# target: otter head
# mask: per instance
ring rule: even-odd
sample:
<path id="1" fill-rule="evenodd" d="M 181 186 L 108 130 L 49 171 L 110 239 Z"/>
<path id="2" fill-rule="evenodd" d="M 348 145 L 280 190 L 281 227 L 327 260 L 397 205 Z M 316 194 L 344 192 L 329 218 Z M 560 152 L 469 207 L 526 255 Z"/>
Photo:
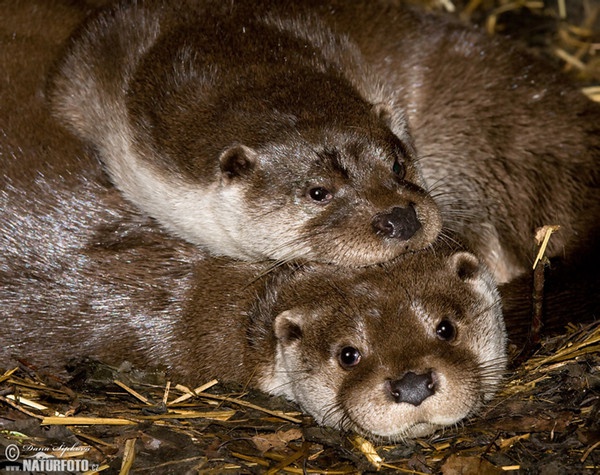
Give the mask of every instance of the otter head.
<path id="1" fill-rule="evenodd" d="M 310 278 L 295 287 L 296 294 L 306 297 L 290 301 L 292 307 L 279 313 L 274 321 L 274 334 L 277 341 L 276 359 L 272 378 L 263 380 L 263 388 L 295 400 L 320 423 L 396 440 L 425 435 L 443 427 L 450 426 L 475 413 L 496 391 L 506 364 L 506 338 L 497 291 L 489 273 L 473 255 L 463 252 L 442 256 L 424 252 L 402 258 L 385 268 L 367 268 L 340 278 L 340 272 L 336 270 L 335 286 L 330 286 L 321 272 L 315 282 Z"/>
<path id="2" fill-rule="evenodd" d="M 189 32 L 199 44 L 186 37 L 159 41 L 148 56 L 140 63 L 125 99 L 133 140 L 130 155 L 138 160 L 133 168 L 113 179 L 125 191 L 124 182 L 139 189 L 142 170 L 153 178 L 144 197 L 135 191 L 124 194 L 174 233 L 215 253 L 248 260 L 276 259 L 282 261 L 302 259 L 348 266 L 363 266 L 387 261 L 404 252 L 421 249 L 431 244 L 442 228 L 438 208 L 425 189 L 415 162 L 416 156 L 406 124 L 379 105 L 373 105 L 362 96 L 345 76 L 305 51 L 304 43 L 290 45 L 308 55 L 283 63 L 270 56 L 262 44 L 247 52 L 249 64 L 231 63 L 230 56 L 197 33 Z M 277 48 L 281 39 L 278 33 L 272 47 Z M 213 48 L 212 56 L 205 58 L 207 48 Z M 167 68 L 171 57 L 178 60 Z"/>
<path id="3" fill-rule="evenodd" d="M 376 121 L 362 127 L 342 127 L 322 121 L 315 127 L 302 127 L 300 121 L 295 121 L 293 129 L 273 131 L 270 140 L 257 146 L 234 143 L 220 155 L 222 209 L 227 208 L 227 203 L 235 203 L 228 220 L 237 223 L 235 230 L 239 234 L 238 239 L 259 256 L 284 260 L 302 258 L 319 262 L 359 267 L 388 261 L 405 252 L 423 249 L 434 241 L 442 227 L 438 206 L 423 187 L 419 172 L 415 165 L 415 153 L 409 141 L 400 139 L 383 124 Z"/>

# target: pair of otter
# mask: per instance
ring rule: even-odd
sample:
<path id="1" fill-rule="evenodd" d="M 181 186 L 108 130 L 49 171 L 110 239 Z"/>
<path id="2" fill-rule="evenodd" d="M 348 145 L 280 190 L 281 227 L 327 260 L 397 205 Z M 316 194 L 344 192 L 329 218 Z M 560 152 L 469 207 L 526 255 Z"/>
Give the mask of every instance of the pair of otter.
<path id="1" fill-rule="evenodd" d="M 8 84 L 34 102 L 30 110 L 2 124 L 2 244 L 0 301 L 7 316 L 2 358 L 32 350 L 33 362 L 58 364 L 76 354 L 167 364 L 175 375 L 197 382 L 213 376 L 255 384 L 258 388 L 293 399 L 320 422 L 396 439 L 424 434 L 467 417 L 494 394 L 506 361 L 505 336 L 498 294 L 483 261 L 499 281 L 512 281 L 527 268 L 532 231 L 542 224 L 562 224 L 563 232 L 550 253 L 575 262 L 597 235 L 599 127 L 599 108 L 528 57 L 469 29 L 384 2 L 297 2 L 292 6 L 265 1 L 227 3 L 206 1 L 169 2 L 121 2 L 92 16 L 72 38 L 51 76 L 49 93 L 54 113 L 96 151 L 111 179 L 133 206 L 104 181 L 93 153 L 54 123 L 38 94 L 41 82 L 25 86 L 19 82 L 41 64 L 11 65 Z M 166 234 L 135 211 L 136 207 L 173 233 L 216 254 L 256 261 L 265 259 L 322 261 L 272 270 L 270 262 L 244 263 L 215 258 Z M 442 228 L 442 239 L 462 240 L 479 257 L 434 243 Z M 239 350 L 239 360 L 231 358 L 231 347 Z M 75 350 L 67 339 L 83 342 Z M 355 268 L 384 261 L 379 267 Z M 32 124 L 45 125 L 31 133 Z"/>

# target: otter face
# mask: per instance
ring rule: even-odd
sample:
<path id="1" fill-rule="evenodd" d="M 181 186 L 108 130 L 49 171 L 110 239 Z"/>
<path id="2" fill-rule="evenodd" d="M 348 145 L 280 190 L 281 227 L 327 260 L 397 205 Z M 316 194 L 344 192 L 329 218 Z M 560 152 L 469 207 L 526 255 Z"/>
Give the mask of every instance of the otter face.
<path id="1" fill-rule="evenodd" d="M 388 261 L 405 252 L 422 249 L 431 244 L 441 230 L 441 219 L 436 203 L 420 185 L 421 178 L 414 164 L 412 151 L 390 133 L 371 133 L 367 136 L 358 132 L 327 131 L 317 140 L 290 136 L 257 149 L 236 145 L 225 151 L 220 160 L 223 176 L 223 195 L 237 203 L 247 203 L 242 213 L 236 212 L 238 239 L 249 248 L 254 247 L 257 255 L 282 260 L 301 258 L 319 262 L 358 267 Z"/>
<path id="2" fill-rule="evenodd" d="M 321 289 L 311 288 L 313 305 L 298 307 L 283 312 L 275 318 L 274 331 L 277 338 L 276 382 L 270 389 L 297 401 L 319 423 L 353 430 L 371 436 L 379 436 L 397 440 L 429 434 L 437 429 L 452 425 L 471 415 L 495 393 L 506 364 L 506 339 L 498 295 L 489 274 L 472 254 L 460 253 L 441 258 L 425 253 L 418 253 L 390 266 L 388 272 L 367 271 L 347 282 L 336 282 L 336 288 L 325 289 L 324 279 L 320 279 Z"/>

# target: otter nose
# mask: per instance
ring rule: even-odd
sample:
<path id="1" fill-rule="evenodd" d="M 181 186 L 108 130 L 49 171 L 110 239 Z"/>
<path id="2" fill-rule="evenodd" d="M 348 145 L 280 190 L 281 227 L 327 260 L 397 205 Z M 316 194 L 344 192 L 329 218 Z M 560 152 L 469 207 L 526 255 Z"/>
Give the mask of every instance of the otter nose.
<path id="1" fill-rule="evenodd" d="M 388 381 L 389 389 L 391 395 L 397 403 L 405 402 L 415 406 L 419 405 L 426 399 L 435 393 L 435 384 L 433 378 L 432 372 L 430 371 L 423 374 L 417 374 L 413 372 L 408 372 L 400 379 L 396 381 Z"/>
<path id="2" fill-rule="evenodd" d="M 376 232 L 385 236 L 402 240 L 408 240 L 422 227 L 417 217 L 414 206 L 411 202 L 406 208 L 396 207 L 392 208 L 389 212 L 378 213 L 372 220 L 372 226 Z"/>

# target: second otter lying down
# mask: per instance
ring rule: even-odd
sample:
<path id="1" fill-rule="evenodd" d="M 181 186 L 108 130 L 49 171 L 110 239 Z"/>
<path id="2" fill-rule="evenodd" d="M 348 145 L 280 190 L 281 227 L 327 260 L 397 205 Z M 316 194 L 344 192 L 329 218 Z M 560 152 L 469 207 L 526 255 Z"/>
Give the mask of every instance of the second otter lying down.
<path id="1" fill-rule="evenodd" d="M 15 270 L 1 278 L 0 303 L 5 314 L 0 342 L 0 362 L 5 366 L 16 356 L 38 366 L 59 370 L 71 358 L 88 354 L 115 365 L 125 360 L 141 365 L 167 365 L 174 381 L 196 385 L 214 378 L 248 384 L 271 394 L 286 396 L 322 424 L 395 440 L 424 435 L 473 415 L 496 392 L 506 365 L 505 334 L 498 295 L 491 276 L 472 254 L 442 249 L 407 256 L 382 268 L 344 269 L 313 264 L 299 269 L 282 268 L 261 279 L 265 267 L 197 255 L 198 251 L 166 236 L 136 217 L 131 222 L 101 223 L 83 248 L 60 249 L 55 243 L 27 241 L 32 253 L 48 253 L 53 247 L 52 265 L 63 270 L 47 274 L 48 263 L 38 257 L 20 258 L 13 255 L 0 257 L 1 265 Z M 53 238 L 69 231 L 63 228 Z M 196 257 L 193 268 L 187 260 Z M 27 274 L 18 271 L 27 266 Z"/>
<path id="2" fill-rule="evenodd" d="M 442 225 L 437 207 L 424 188 L 402 114 L 392 116 L 391 109 L 381 102 L 382 82 L 372 79 L 355 45 L 333 34 L 326 26 L 305 17 L 275 19 L 248 14 L 247 8 L 194 0 L 181 2 L 122 2 L 99 13 L 74 35 L 52 81 L 51 94 L 56 112 L 79 136 L 95 147 L 114 183 L 132 203 L 163 225 L 167 230 L 215 254 L 253 261 L 303 259 L 356 267 L 386 261 L 406 251 L 424 248 L 436 238 Z"/>

